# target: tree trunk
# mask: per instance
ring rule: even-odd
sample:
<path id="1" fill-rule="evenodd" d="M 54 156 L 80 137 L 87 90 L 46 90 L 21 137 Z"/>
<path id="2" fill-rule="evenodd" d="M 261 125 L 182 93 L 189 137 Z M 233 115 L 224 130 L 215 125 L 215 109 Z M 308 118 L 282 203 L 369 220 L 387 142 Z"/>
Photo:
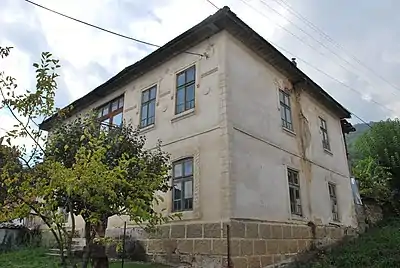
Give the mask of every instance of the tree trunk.
<path id="1" fill-rule="evenodd" d="M 91 248 L 91 250 L 93 261 L 92 267 L 95 268 L 109 268 L 109 263 L 108 258 L 106 254 L 106 247 L 103 241 L 100 243 L 95 243 L 92 245 L 93 251 Z M 107 229 L 108 218 L 102 219 L 99 223 L 94 226 L 95 227 L 96 237 L 99 238 L 105 238 L 106 229 Z"/>
<path id="2" fill-rule="evenodd" d="M 91 225 L 88 219 L 85 219 L 85 246 L 83 254 L 82 268 L 87 268 L 89 263 L 90 257 L 90 250 L 92 242 L 92 234 Z"/>

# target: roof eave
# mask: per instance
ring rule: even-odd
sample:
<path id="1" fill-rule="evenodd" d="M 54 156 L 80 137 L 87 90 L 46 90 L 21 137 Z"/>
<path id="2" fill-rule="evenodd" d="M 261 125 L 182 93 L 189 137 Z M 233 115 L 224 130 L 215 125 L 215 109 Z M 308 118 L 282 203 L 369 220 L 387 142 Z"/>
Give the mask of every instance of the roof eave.
<path id="1" fill-rule="evenodd" d="M 66 107 L 70 113 L 77 113 L 100 98 L 109 94 L 117 89 L 169 60 L 177 55 L 182 53 L 188 50 L 202 41 L 223 30 L 226 30 L 242 42 L 289 79 L 293 83 L 300 81 L 306 81 L 311 93 L 320 97 L 319 99 L 341 118 L 350 118 L 351 113 L 342 106 L 298 68 L 278 50 L 241 20 L 227 7 L 225 7 L 198 24 L 139 61 L 123 70 L 113 77 L 84 96 Z M 58 115 L 55 114 L 40 125 L 40 128 L 48 131 Z"/>

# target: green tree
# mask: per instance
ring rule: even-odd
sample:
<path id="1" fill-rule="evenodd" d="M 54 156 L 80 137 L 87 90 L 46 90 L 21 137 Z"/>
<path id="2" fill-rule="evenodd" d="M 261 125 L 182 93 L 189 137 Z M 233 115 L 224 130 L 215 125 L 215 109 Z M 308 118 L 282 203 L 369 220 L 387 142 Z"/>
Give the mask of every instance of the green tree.
<path id="1" fill-rule="evenodd" d="M 144 149 L 145 139 L 132 126 L 112 127 L 107 131 L 100 131 L 100 124 L 93 115 L 88 115 L 64 124 L 54 130 L 47 145 L 46 162 L 49 166 L 49 176 L 57 181 L 62 181 L 70 192 L 71 204 L 67 209 L 75 215 L 81 215 L 85 221 L 85 237 L 87 246 L 83 263 L 87 263 L 89 253 L 95 256 L 93 267 L 108 267 L 104 244 L 105 231 L 107 227 L 108 217 L 115 215 L 126 215 L 135 223 L 141 225 L 145 224 L 146 229 L 151 231 L 159 224 L 166 222 L 170 218 L 163 215 L 161 211 L 154 210 L 154 205 L 163 200 L 157 193 L 167 192 L 169 188 L 169 158 L 161 149 L 160 144 L 153 150 Z M 60 204 L 65 203 L 65 198 L 60 196 Z"/>
<path id="2" fill-rule="evenodd" d="M 400 180 L 400 121 L 397 119 L 392 120 L 388 120 L 375 123 L 371 128 L 358 138 L 355 142 L 355 147 L 357 152 L 358 160 L 354 163 L 353 168 L 354 173 L 364 179 L 365 184 L 364 185 L 365 188 L 361 187 L 361 191 L 377 196 L 385 196 L 389 198 L 393 201 L 399 200 Z M 388 187 L 391 194 L 389 196 L 386 190 L 382 189 Z M 366 177 L 369 173 L 369 178 Z"/>
<path id="3" fill-rule="evenodd" d="M 356 162 L 358 163 L 353 167 L 353 174 L 357 179 L 359 181 L 360 193 L 362 196 L 371 198 L 377 201 L 383 205 L 388 202 L 391 198 L 392 192 L 390 186 L 391 174 L 388 170 L 388 168 L 380 166 L 374 158 L 370 157 L 366 157 L 365 159 L 362 159 Z"/>
<path id="4" fill-rule="evenodd" d="M 36 82 L 35 90 L 19 90 L 15 78 L 6 75 L 4 71 L 0 71 L 0 92 L 1 106 L 15 119 L 16 123 L 1 140 L 6 142 L 10 146 L 14 140 L 27 138 L 33 142 L 33 148 L 26 148 L 24 143 L 12 147 L 13 154 L 3 154 L 3 162 L 8 164 L 2 166 L 2 171 L 0 175 L 0 191 L 5 194 L 2 201 L 5 205 L 0 208 L 0 220 L 5 221 L 17 218 L 23 218 L 33 214 L 44 222 L 53 234 L 61 252 L 61 264 L 67 265 L 63 247 L 67 247 L 67 253 L 70 253 L 73 232 L 69 232 L 65 226 L 63 213 L 59 210 L 58 198 L 54 190 L 41 161 L 44 155 L 46 142 L 46 134 L 38 128 L 38 123 L 58 111 L 54 106 L 54 98 L 57 85 L 56 79 L 58 75 L 56 71 L 60 67 L 57 60 L 48 52 L 43 52 L 39 63 L 34 63 Z M 0 48 L 0 58 L 8 57 L 11 51 L 10 47 Z M 19 158 L 19 164 L 15 163 L 15 156 Z M 63 191 L 59 193 L 65 195 Z"/>
<path id="5" fill-rule="evenodd" d="M 54 235 L 62 253 L 67 249 L 67 256 L 71 256 L 72 237 L 75 232 L 75 216 L 82 216 L 85 221 L 85 236 L 87 244 L 83 266 L 87 266 L 90 254 L 93 258 L 93 267 L 108 267 L 108 260 L 105 251 L 105 235 L 108 217 L 115 215 L 128 215 L 130 220 L 151 230 L 157 225 L 170 219 L 153 206 L 163 200 L 158 194 L 169 190 L 169 156 L 162 152 L 160 144 L 151 150 L 145 150 L 145 140 L 130 124 L 119 127 L 110 126 L 107 132 L 101 131 L 100 124 L 93 114 L 85 115 L 67 123 L 62 120 L 69 111 L 55 109 L 54 104 L 58 63 L 50 53 L 43 53 L 40 64 L 35 64 L 37 82 L 35 90 L 16 95 L 16 81 L 2 72 L 0 78 L 0 93 L 3 98 L 2 103 L 10 112 L 17 122 L 13 129 L 7 133 L 6 140 L 17 138 L 30 138 L 34 143 L 34 149 L 28 150 L 22 146 L 16 147 L 23 165 L 22 172 L 13 172 L 9 169 L 1 174 L 0 181 L 1 190 L 6 191 L 8 200 L 15 206 L 11 209 L 1 208 L 0 218 L 9 219 L 23 217 L 32 212 L 43 220 Z M 58 118 L 52 126 L 51 134 L 49 138 L 38 127 L 42 121 L 56 113 Z M 69 229 L 65 224 L 64 215 L 59 208 L 65 208 L 73 221 Z M 2 57 L 8 56 L 10 49 L 0 49 Z M 62 254 L 62 264 L 67 265 Z M 71 265 L 75 265 L 72 260 Z"/>

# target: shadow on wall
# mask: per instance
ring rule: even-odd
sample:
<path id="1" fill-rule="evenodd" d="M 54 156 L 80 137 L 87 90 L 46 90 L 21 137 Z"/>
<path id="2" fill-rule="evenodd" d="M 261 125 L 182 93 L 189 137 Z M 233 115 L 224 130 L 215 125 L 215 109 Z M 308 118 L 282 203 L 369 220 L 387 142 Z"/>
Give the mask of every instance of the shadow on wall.
<path id="1" fill-rule="evenodd" d="M 8 251 L 19 248 L 19 247 L 24 246 L 31 244 L 31 245 L 35 244 L 40 243 L 40 233 L 36 229 L 30 230 L 27 228 L 22 226 L 8 225 L 0 224 L 0 252 Z"/>
<path id="2" fill-rule="evenodd" d="M 108 246 L 107 249 L 107 256 L 110 258 L 117 259 L 121 259 L 123 258 L 129 260 L 135 261 L 146 262 L 147 258 L 146 251 L 143 245 L 140 241 L 130 238 L 125 241 L 125 256 L 124 256 L 122 251 L 116 249 L 119 249 L 118 244 L 119 243 L 114 243 Z"/>

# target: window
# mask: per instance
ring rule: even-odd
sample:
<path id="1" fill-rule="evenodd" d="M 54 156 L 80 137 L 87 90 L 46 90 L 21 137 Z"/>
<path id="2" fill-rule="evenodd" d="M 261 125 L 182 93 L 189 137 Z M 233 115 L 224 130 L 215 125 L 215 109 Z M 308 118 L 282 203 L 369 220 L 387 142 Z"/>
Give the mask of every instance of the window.
<path id="1" fill-rule="evenodd" d="M 323 148 L 330 151 L 330 146 L 328 134 L 327 125 L 325 120 L 320 117 L 320 127 L 322 134 L 322 142 Z"/>
<path id="2" fill-rule="evenodd" d="M 102 106 L 98 109 L 98 118 L 101 122 L 101 128 L 104 130 L 108 130 L 109 126 L 111 125 L 118 126 L 122 126 L 123 120 L 123 111 L 124 97 L 123 96 L 117 98 L 106 104 Z"/>
<path id="3" fill-rule="evenodd" d="M 336 190 L 336 185 L 331 183 L 328 183 L 329 194 L 330 196 L 331 205 L 331 209 L 333 221 L 339 221 L 339 217 L 337 201 Z"/>
<path id="4" fill-rule="evenodd" d="M 173 163 L 173 211 L 185 211 L 193 209 L 193 158 L 187 158 Z"/>
<path id="5" fill-rule="evenodd" d="M 176 99 L 176 106 L 175 113 L 178 114 L 191 109 L 195 107 L 195 66 L 193 66 L 177 74 L 177 79 L 176 84 L 177 82 Z"/>
<path id="6" fill-rule="evenodd" d="M 142 92 L 141 103 L 141 117 L 140 126 L 141 128 L 154 124 L 155 120 L 155 113 L 156 97 L 156 93 L 157 87 L 155 86 Z"/>
<path id="7" fill-rule="evenodd" d="M 291 111 L 290 98 L 289 94 L 283 91 L 284 90 L 279 90 L 280 107 L 281 115 L 282 126 L 290 130 L 293 130 L 292 118 Z"/>
<path id="8" fill-rule="evenodd" d="M 300 193 L 300 187 L 299 174 L 298 172 L 291 169 L 287 169 L 288 177 L 289 187 L 290 205 L 291 213 L 295 215 L 303 216 L 302 215 L 302 211 Z"/>

